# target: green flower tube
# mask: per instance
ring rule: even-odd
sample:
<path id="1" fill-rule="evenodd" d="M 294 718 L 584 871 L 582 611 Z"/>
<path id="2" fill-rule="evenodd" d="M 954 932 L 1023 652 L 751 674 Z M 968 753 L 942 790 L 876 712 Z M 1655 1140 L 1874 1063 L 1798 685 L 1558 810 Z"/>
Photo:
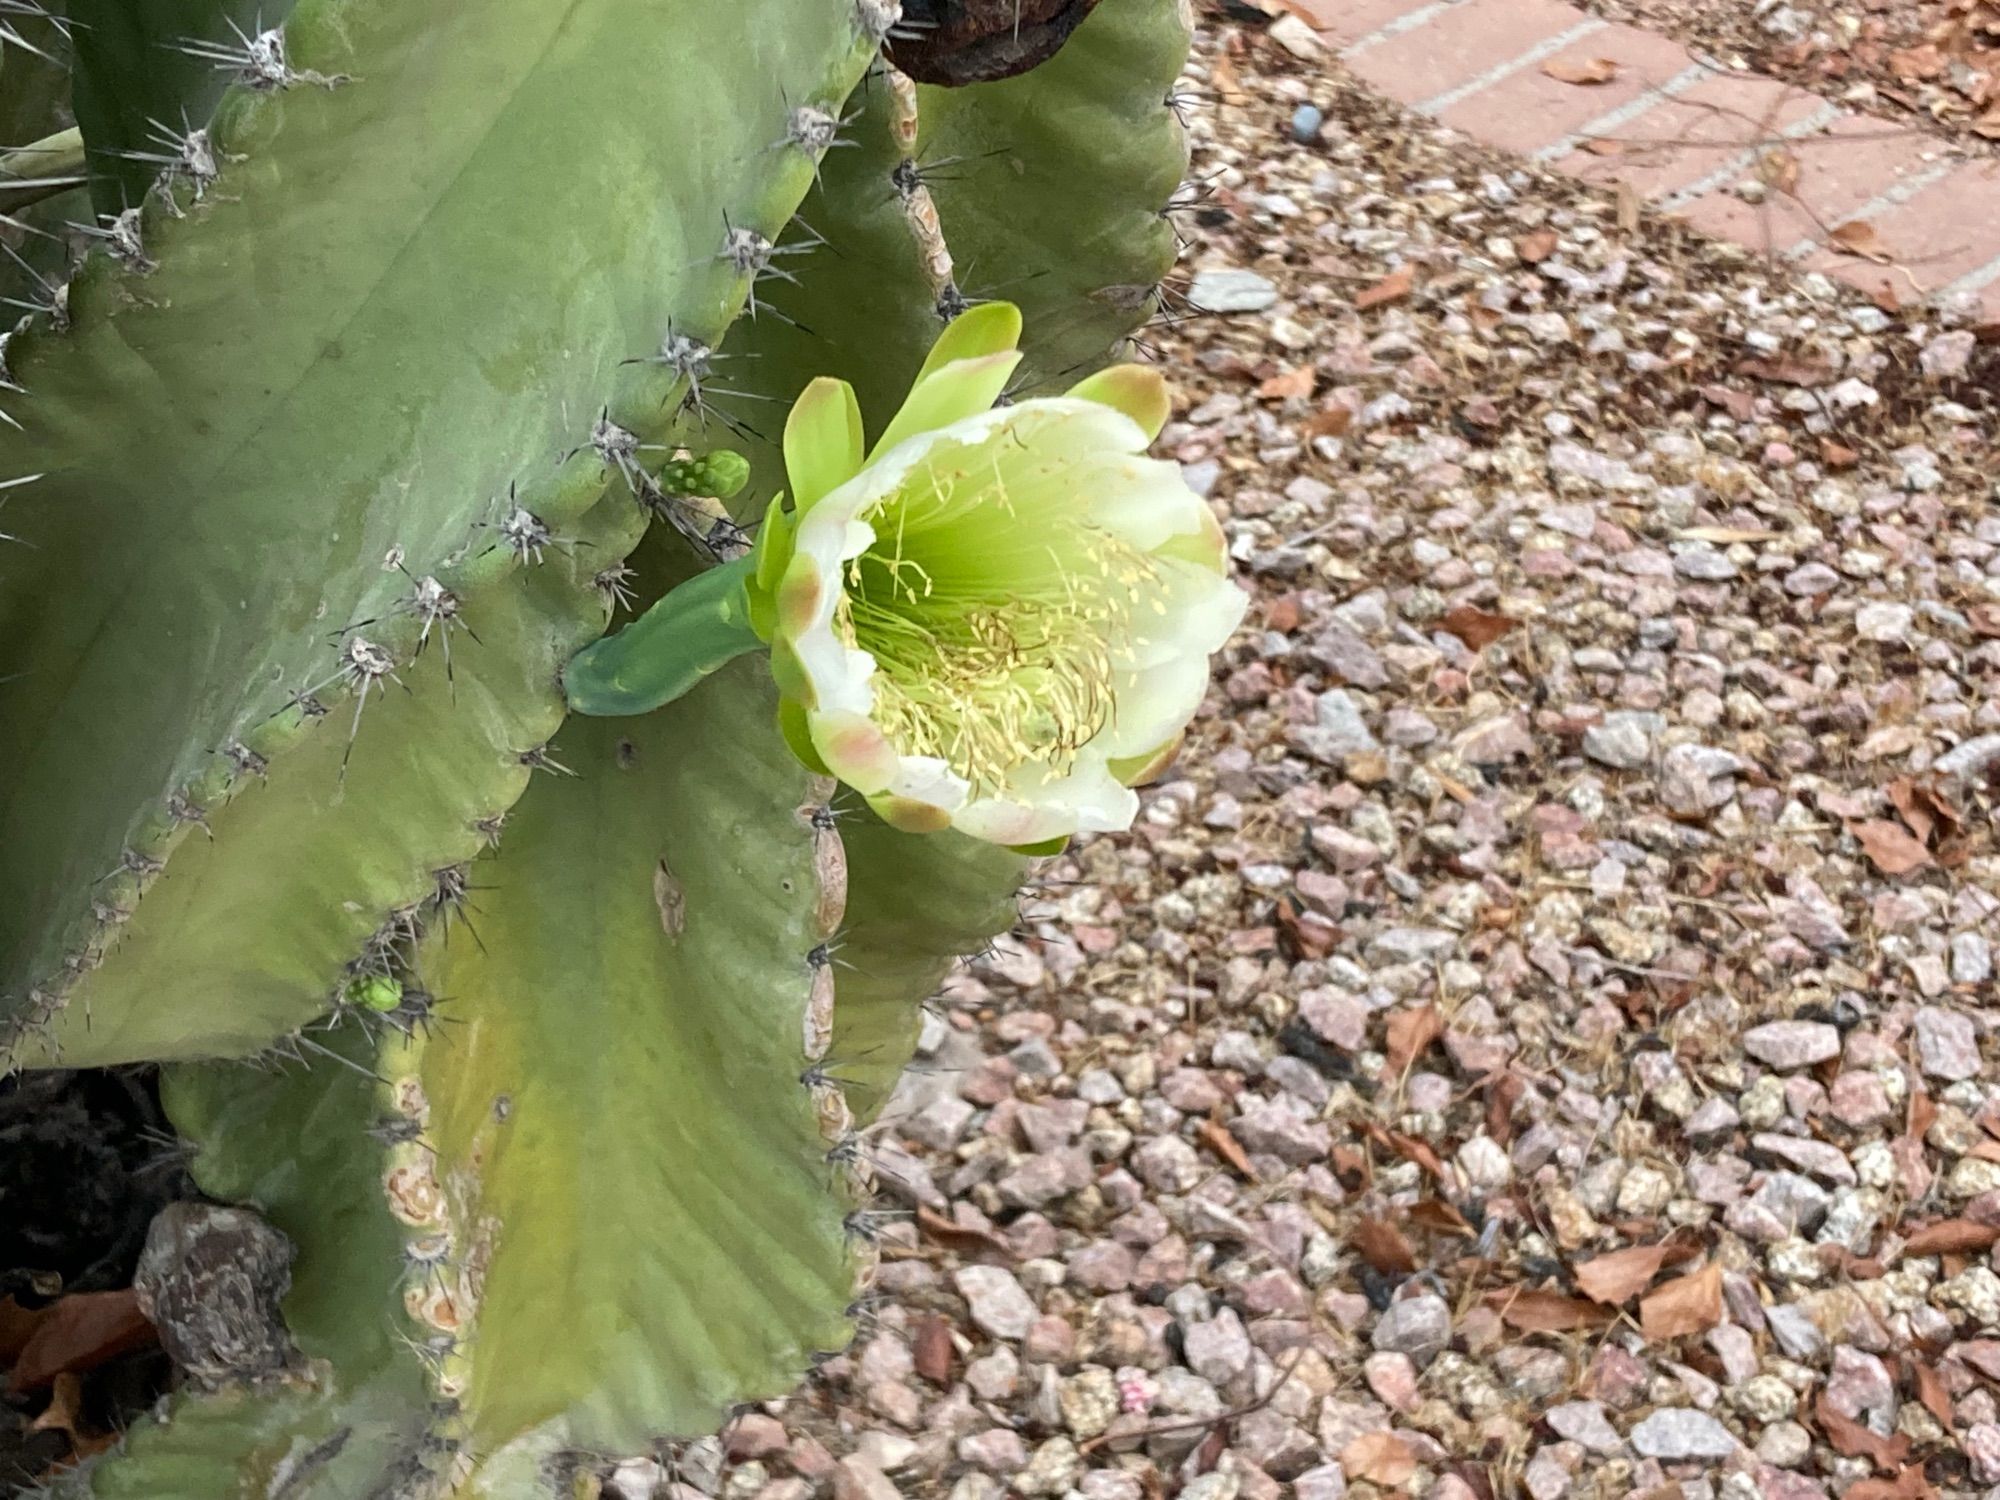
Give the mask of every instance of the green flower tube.
<path id="1" fill-rule="evenodd" d="M 1224 538 L 1206 502 L 1187 487 L 1177 464 L 1144 456 L 1171 410 L 1160 374 L 1132 364 L 1103 370 L 1061 396 L 994 405 L 1019 361 L 1020 312 L 995 302 L 963 314 L 943 332 L 899 412 L 869 450 L 853 390 L 842 380 L 816 379 L 792 407 L 783 438 L 791 505 L 774 500 L 726 612 L 713 601 L 720 585 L 703 576 L 669 595 L 645 621 L 581 654 L 566 677 L 572 705 L 583 712 L 632 712 L 645 696 L 629 690 L 640 678 L 685 691 L 666 659 L 674 640 L 701 641 L 700 666 L 713 670 L 718 622 L 728 615 L 734 652 L 767 642 L 787 741 L 804 762 L 853 786 L 891 825 L 914 832 L 952 828 L 994 844 L 1030 848 L 1130 826 L 1139 805 L 1131 787 L 1169 761 L 1208 684 L 1209 660 L 1240 624 L 1248 598 L 1228 577 Z"/>

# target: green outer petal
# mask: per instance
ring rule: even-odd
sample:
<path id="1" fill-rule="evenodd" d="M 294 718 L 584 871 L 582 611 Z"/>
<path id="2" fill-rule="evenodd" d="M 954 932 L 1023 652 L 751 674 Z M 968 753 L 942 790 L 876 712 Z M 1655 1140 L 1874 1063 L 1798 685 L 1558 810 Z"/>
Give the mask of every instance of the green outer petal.
<path id="1" fill-rule="evenodd" d="M 782 437 L 785 463 L 795 507 L 800 514 L 859 471 L 865 459 L 865 436 L 859 404 L 853 387 L 843 380 L 822 376 L 810 383 L 791 408 Z"/>
<path id="2" fill-rule="evenodd" d="M 903 441 L 989 410 L 1005 388 L 1022 357 L 1016 350 L 950 363 L 920 379 L 874 447 L 871 457 L 888 453 Z"/>
<path id="3" fill-rule="evenodd" d="M 1011 302 L 997 301 L 977 305 L 960 314 L 949 323 L 933 345 L 918 374 L 920 380 L 951 363 L 1014 350 L 1018 347 L 1023 329 L 1023 319 L 1019 308 Z"/>
<path id="4" fill-rule="evenodd" d="M 1119 411 L 1133 420 L 1145 433 L 1149 443 L 1157 439 L 1172 414 L 1172 397 L 1165 378 L 1156 369 L 1134 364 L 1121 364 L 1097 372 L 1067 390 L 1068 396 L 1095 401 Z"/>
<path id="5" fill-rule="evenodd" d="M 752 625 L 751 600 L 746 588 L 754 561 L 749 555 L 696 574 L 667 593 L 638 620 L 580 651 L 564 669 L 563 682 L 570 709 L 589 716 L 642 715 L 681 697 L 726 664 L 763 644 Z"/>

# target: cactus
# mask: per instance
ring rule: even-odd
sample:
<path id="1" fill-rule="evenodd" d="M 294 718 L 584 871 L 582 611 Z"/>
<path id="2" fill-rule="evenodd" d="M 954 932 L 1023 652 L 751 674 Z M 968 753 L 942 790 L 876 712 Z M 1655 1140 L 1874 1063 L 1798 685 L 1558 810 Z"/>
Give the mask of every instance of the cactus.
<path id="1" fill-rule="evenodd" d="M 821 376 L 847 379 L 871 433 L 886 426 L 946 322 L 980 295 L 1007 295 L 1028 311 L 1019 393 L 1066 388 L 1149 315 L 1173 245 L 1161 212 L 1185 159 L 1165 98 L 1187 43 L 1175 0 L 1103 0 L 1055 56 L 1015 78 L 947 91 L 870 62 L 897 26 L 890 0 L 622 0 L 298 0 L 283 13 L 215 0 L 138 7 L 74 0 L 42 56 L 7 44 L 2 65 L 69 79 L 0 125 L 53 151 L 80 131 L 84 182 L 0 191 L 23 247 L 0 292 L 39 307 L 4 344 L 0 690 L 0 1066 L 168 1062 L 166 1098 L 210 1194 L 259 1206 L 300 1247 L 287 1314 L 301 1357 L 277 1382 L 179 1398 L 79 1479 L 100 1497 L 554 1495 L 602 1460 L 710 1429 L 732 1403 L 785 1389 L 815 1350 L 840 1347 L 872 1237 L 865 1127 L 911 1054 L 923 1001 L 953 962 L 1011 922 L 1024 856 L 956 833 L 901 833 L 793 757 L 763 660 L 704 659 L 670 703 L 635 718 L 566 718 L 562 669 L 625 606 L 715 589 L 784 476 L 781 413 Z"/>

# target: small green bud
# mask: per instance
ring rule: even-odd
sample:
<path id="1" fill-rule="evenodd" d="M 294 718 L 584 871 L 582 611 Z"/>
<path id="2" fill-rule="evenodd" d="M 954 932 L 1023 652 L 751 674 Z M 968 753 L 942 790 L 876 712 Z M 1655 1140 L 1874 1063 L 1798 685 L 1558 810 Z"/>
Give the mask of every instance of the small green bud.
<path id="1" fill-rule="evenodd" d="M 345 989 L 345 998 L 348 1004 L 382 1013 L 394 1011 L 402 1001 L 403 989 L 401 983 L 393 977 L 381 976 L 369 976 L 352 981 Z"/>
<path id="2" fill-rule="evenodd" d="M 672 497 L 699 496 L 727 499 L 741 492 L 750 477 L 750 465 L 747 457 L 729 450 L 715 450 L 705 455 L 671 459 L 662 468 L 657 477 L 662 489 Z"/>

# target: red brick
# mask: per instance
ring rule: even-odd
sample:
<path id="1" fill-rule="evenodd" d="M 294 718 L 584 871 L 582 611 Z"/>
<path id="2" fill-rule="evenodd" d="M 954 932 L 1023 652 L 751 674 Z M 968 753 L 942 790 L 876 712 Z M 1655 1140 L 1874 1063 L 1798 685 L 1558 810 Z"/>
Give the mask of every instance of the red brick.
<path id="1" fill-rule="evenodd" d="M 1905 304 L 1937 290 L 2000 257 L 2000 163 L 1988 161 L 1963 167 L 1903 204 L 1888 210 L 1873 220 L 1882 251 L 1894 258 L 1889 266 L 1838 253 L 1836 246 L 1815 252 L 1805 263 L 1813 269 L 1827 270 L 1873 293 L 1884 286 Z"/>
<path id="2" fill-rule="evenodd" d="M 1432 0 L 1286 0 L 1288 6 L 1341 47 L 1349 45 L 1401 16 L 1422 8 Z"/>
<path id="3" fill-rule="evenodd" d="M 1930 138 L 1866 117 L 1849 115 L 1837 119 L 1826 132 L 1786 144 L 1798 166 L 1798 181 L 1789 195 L 1773 192 L 1762 205 L 1752 205 L 1727 190 L 1706 195 L 1680 211 L 1688 224 L 1704 233 L 1780 255 L 1805 239 L 1822 240 L 1828 230 L 1846 221 L 1856 209 L 1888 190 L 1897 181 L 1927 169 L 1941 147 Z"/>
<path id="4" fill-rule="evenodd" d="M 1585 37 L 1551 56 L 1548 63 L 1580 63 L 1604 57 L 1620 64 L 1619 75 L 1607 84 L 1584 86 L 1561 82 L 1544 72 L 1540 63 L 1507 77 L 1440 113 L 1439 121 L 1491 145 L 1525 155 L 1549 146 L 1568 134 L 1626 104 L 1684 70 L 1691 60 L 1683 48 L 1671 40 L 1631 26 L 1615 25 Z"/>
<path id="5" fill-rule="evenodd" d="M 1347 55 L 1348 64 L 1363 80 L 1403 103 L 1417 103 L 1469 81 L 1585 19 L 1581 11 L 1555 0 L 1470 0 L 1416 28 L 1370 48 Z"/>
<path id="6" fill-rule="evenodd" d="M 1566 173 L 1599 183 L 1626 182 L 1644 197 L 1653 198 L 1677 191 L 1726 165 L 1732 158 L 1811 114 L 1825 103 L 1817 96 L 1762 77 L 1722 76 L 1705 80 L 1611 132 L 1623 149 L 1606 157 L 1579 150 L 1556 164 Z"/>

